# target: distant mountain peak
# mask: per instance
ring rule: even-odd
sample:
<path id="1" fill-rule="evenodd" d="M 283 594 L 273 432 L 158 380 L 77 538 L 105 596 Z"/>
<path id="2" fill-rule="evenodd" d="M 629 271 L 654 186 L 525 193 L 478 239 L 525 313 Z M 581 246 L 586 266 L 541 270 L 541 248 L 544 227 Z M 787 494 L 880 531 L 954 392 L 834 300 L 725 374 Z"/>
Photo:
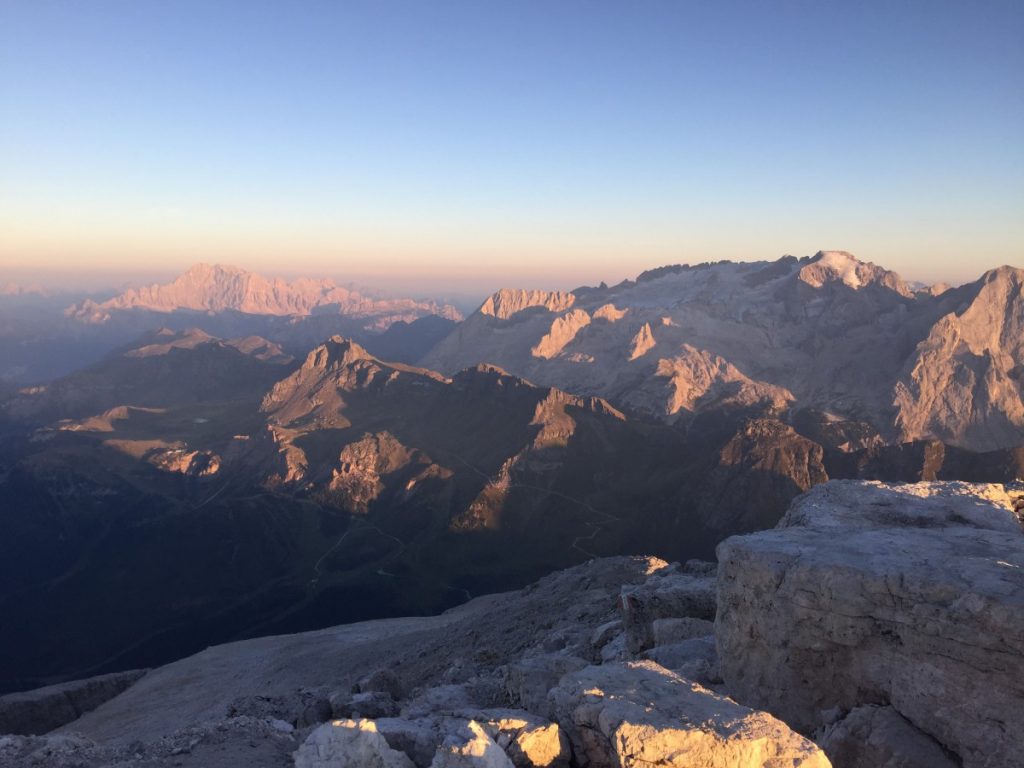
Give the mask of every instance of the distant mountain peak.
<path id="1" fill-rule="evenodd" d="M 377 362 L 375 357 L 359 344 L 352 340 L 338 335 L 334 335 L 309 353 L 303 366 L 304 369 L 314 368 L 326 371 L 334 370 L 361 361 L 370 361 Z"/>
<path id="2" fill-rule="evenodd" d="M 257 315 L 284 316 L 305 316 L 322 311 L 335 311 L 339 314 L 376 319 L 385 326 L 398 319 L 410 321 L 432 314 L 456 320 L 462 317 L 452 306 L 409 299 L 379 299 L 366 296 L 355 290 L 339 286 L 329 279 L 301 278 L 291 281 L 279 277 L 271 278 L 230 265 L 197 263 L 170 282 L 130 289 L 102 303 L 87 301 L 67 309 L 66 314 L 81 321 L 95 324 L 107 322 L 113 313 L 134 310 L 168 313 L 182 310 L 219 313 L 231 311 Z"/>
<path id="3" fill-rule="evenodd" d="M 856 290 L 873 284 L 882 286 L 909 298 L 913 295 L 912 291 L 899 275 L 869 262 L 862 262 L 848 252 L 840 250 L 818 251 L 798 273 L 800 281 L 819 289 L 827 284 L 839 283 Z"/>
<path id="4" fill-rule="evenodd" d="M 532 307 L 542 307 L 551 312 L 559 312 L 569 309 L 575 302 L 575 296 L 572 292 L 537 290 L 515 289 L 501 289 L 488 297 L 478 311 L 482 314 L 494 316 L 499 319 L 506 319 L 523 310 Z"/>
<path id="5" fill-rule="evenodd" d="M 1003 280 L 1014 281 L 1018 283 L 1024 283 L 1024 268 L 1017 267 L 1010 265 L 1001 265 L 985 273 L 981 278 L 983 282 L 991 282 Z"/>
<path id="6" fill-rule="evenodd" d="M 536 290 L 501 290 L 418 362 L 447 374 L 486 360 L 525 380 L 578 394 L 607 397 L 614 405 L 673 421 L 693 419 L 706 412 L 773 414 L 810 407 L 870 426 L 885 439 L 937 439 L 963 448 L 992 450 L 1021 445 L 1024 423 L 1024 269 L 1007 265 L 987 272 L 981 279 L 954 289 L 907 284 L 898 274 L 841 250 L 822 250 L 813 255 L 756 262 L 712 262 L 656 268 L 611 287 L 583 287 L 570 293 Z"/>

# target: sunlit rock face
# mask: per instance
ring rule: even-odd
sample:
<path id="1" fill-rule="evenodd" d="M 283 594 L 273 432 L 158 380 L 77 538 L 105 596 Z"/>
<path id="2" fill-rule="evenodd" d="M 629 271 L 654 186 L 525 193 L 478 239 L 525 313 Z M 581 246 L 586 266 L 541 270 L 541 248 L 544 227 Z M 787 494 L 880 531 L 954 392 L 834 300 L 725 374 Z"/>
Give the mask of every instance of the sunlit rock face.
<path id="1" fill-rule="evenodd" d="M 428 314 L 437 314 L 455 320 L 460 319 L 458 312 L 449 306 L 403 299 L 384 300 L 371 298 L 352 289 L 336 285 L 333 281 L 302 278 L 290 282 L 280 278 L 273 279 L 232 266 L 197 264 L 170 283 L 153 285 L 129 290 L 103 303 L 88 301 L 67 309 L 68 316 L 90 323 L 106 323 L 115 312 L 130 310 L 146 310 L 160 312 L 183 310 L 214 312 L 234 311 L 254 315 L 307 316 L 322 308 L 347 315 L 388 317 L 392 320 L 412 320 Z"/>
<path id="2" fill-rule="evenodd" d="M 1024 411 L 1024 270 L 1003 267 L 987 273 L 972 289 L 962 306 L 942 317 L 918 345 L 906 365 L 895 390 L 897 421 L 904 440 L 935 438 L 951 443 L 968 445 L 978 450 L 992 450 L 1021 445 Z"/>
<path id="3" fill-rule="evenodd" d="M 497 292 L 488 298 L 480 307 L 480 314 L 491 316 L 501 320 L 506 320 L 518 313 L 534 307 L 539 307 L 550 312 L 559 312 L 569 309 L 575 303 L 575 296 L 571 293 L 560 291 L 522 290 L 513 290 L 505 289 Z"/>
<path id="4" fill-rule="evenodd" d="M 831 481 L 798 498 L 775 530 L 728 539 L 719 546 L 718 612 L 716 630 L 721 672 L 729 692 L 745 703 L 768 709 L 796 727 L 809 732 L 827 723 L 826 718 L 865 705 L 887 705 L 912 726 L 960 758 L 965 767 L 1024 765 L 1024 592 L 1024 535 L 1011 497 L 1003 486 L 942 482 L 904 485 Z"/>
<path id="5" fill-rule="evenodd" d="M 367 434 L 361 439 L 347 445 L 341 450 L 338 467 L 333 470 L 328 488 L 337 495 L 347 509 L 360 513 L 366 513 L 370 504 L 380 495 L 384 488 L 382 477 L 397 471 L 408 464 L 411 459 L 410 451 L 388 432 L 384 431 L 376 434 Z"/>
<path id="6" fill-rule="evenodd" d="M 532 356 L 548 359 L 555 357 L 571 342 L 581 330 L 590 324 L 592 317 L 583 309 L 574 309 L 554 320 L 549 330 L 531 350 Z"/>
<path id="7" fill-rule="evenodd" d="M 672 421 L 685 421 L 707 410 L 749 408 L 764 416 L 788 409 L 813 409 L 874 432 L 887 442 L 935 438 L 971 450 L 1005 449 L 1024 443 L 1022 270 L 1008 267 L 993 270 L 974 283 L 950 290 L 912 290 L 897 274 L 841 251 L 824 251 L 806 258 L 784 257 L 775 262 L 717 263 L 658 268 L 615 286 L 585 287 L 566 293 L 506 289 L 495 294 L 420 360 L 424 366 L 447 373 L 488 362 L 536 383 L 608 399 L 614 404 Z"/>
<path id="8" fill-rule="evenodd" d="M 652 404 L 657 404 L 663 409 L 655 414 L 669 419 L 715 410 L 733 410 L 748 409 L 756 413 L 776 414 L 786 409 L 795 399 L 792 394 L 783 388 L 752 380 L 723 358 L 683 343 L 672 358 L 659 358 L 654 376 L 624 397 L 624 401 L 638 410 L 652 412 Z M 644 349 L 636 358 L 654 348 L 653 338 L 649 344 L 641 339 L 633 350 Z"/>
<path id="9" fill-rule="evenodd" d="M 412 761 L 403 753 L 391 748 L 378 730 L 373 720 L 338 720 L 321 726 L 296 750 L 294 768 L 334 768 L 338 766 L 364 766 L 368 768 L 414 768 Z"/>
<path id="10" fill-rule="evenodd" d="M 579 764 L 596 767 L 643 766 L 730 768 L 749 768 L 782 765 L 798 768 L 826 768 L 831 764 L 818 747 L 767 713 L 753 711 L 679 676 L 650 661 L 594 666 L 565 676 L 550 694 L 556 719 L 568 730 Z"/>

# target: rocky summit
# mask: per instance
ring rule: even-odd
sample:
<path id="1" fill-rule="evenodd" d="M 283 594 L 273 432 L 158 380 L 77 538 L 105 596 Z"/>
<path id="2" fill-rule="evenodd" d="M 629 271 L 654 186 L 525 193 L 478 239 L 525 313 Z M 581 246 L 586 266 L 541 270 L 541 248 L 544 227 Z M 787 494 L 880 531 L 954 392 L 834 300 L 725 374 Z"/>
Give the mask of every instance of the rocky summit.
<path id="1" fill-rule="evenodd" d="M 421 359 L 420 365 L 447 373 L 486 361 L 539 384 L 609 399 L 616 406 L 684 425 L 705 412 L 751 410 L 766 416 L 804 411 L 826 424 L 849 423 L 834 445 L 847 447 L 870 443 L 933 440 L 980 452 L 1019 446 L 1024 440 L 1024 391 L 1021 387 L 1024 329 L 1023 270 L 1008 265 L 987 272 L 976 281 L 953 289 L 914 289 L 893 272 L 836 250 L 801 258 L 786 256 L 774 262 L 722 262 L 661 267 L 614 286 L 582 287 L 570 292 L 503 290 L 496 293 Z M 851 425 L 861 435 L 851 440 Z"/>
<path id="2" fill-rule="evenodd" d="M 221 645 L 149 672 L 0 697 L 0 722 L 13 733 L 0 737 L 0 766 L 254 766 L 422 768 L 465 767 L 649 768 L 653 766 L 899 768 L 1024 767 L 1024 573 L 1023 486 L 941 482 L 898 484 L 831 481 L 797 498 L 776 528 L 726 539 L 718 548 L 718 562 L 670 563 L 647 557 L 601 558 L 548 576 L 522 590 L 478 598 L 437 616 L 376 621 Z"/>

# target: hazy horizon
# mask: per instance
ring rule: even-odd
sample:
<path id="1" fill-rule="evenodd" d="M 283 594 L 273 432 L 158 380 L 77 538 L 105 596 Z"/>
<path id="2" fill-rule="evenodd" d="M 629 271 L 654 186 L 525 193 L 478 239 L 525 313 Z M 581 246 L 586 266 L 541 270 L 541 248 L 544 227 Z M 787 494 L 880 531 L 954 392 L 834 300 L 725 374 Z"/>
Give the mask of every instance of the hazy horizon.
<path id="1" fill-rule="evenodd" d="M 961 283 L 996 265 L 1021 263 L 1024 199 L 1024 5 L 1009 3 L 911 3 L 850 6 L 758 3 L 618 5 L 607 3 L 484 5 L 463 2 L 306 5 L 106 2 L 87 4 L 11 2 L 0 8 L 0 275 L 34 271 L 78 285 L 106 274 L 171 275 L 199 261 L 235 264 L 256 272 L 336 276 L 395 290 L 482 292 L 503 285 L 559 287 L 617 281 L 665 263 L 766 259 L 838 247 L 914 280 Z"/>
<path id="2" fill-rule="evenodd" d="M 247 266 L 242 259 L 233 262 L 197 259 L 181 266 L 144 269 L 97 269 L 72 272 L 56 268 L 42 269 L 31 266 L 0 267 L 0 287 L 10 282 L 23 287 L 37 286 L 52 293 L 112 293 L 126 289 L 170 282 L 190 268 L 201 263 L 237 267 L 269 277 L 290 280 L 302 277 L 333 280 L 340 285 L 351 285 L 360 290 L 394 296 L 404 295 L 416 298 L 446 298 L 464 308 L 503 288 L 567 290 L 604 283 L 611 285 L 634 278 L 643 271 L 673 264 L 697 264 L 701 261 L 653 263 L 627 274 L 619 263 L 608 274 L 595 274 L 595 268 L 580 269 L 576 279 L 570 274 L 517 271 L 500 272 L 483 270 L 474 275 L 442 273 L 438 274 L 418 273 L 412 270 L 402 275 L 350 271 L 285 268 Z M 932 278 L 905 274 L 887 264 L 873 263 L 896 272 L 908 282 L 925 284 L 948 283 L 954 286 L 974 281 L 987 271 L 1003 265 L 994 263 L 981 269 L 967 267 L 961 270 L 962 279 Z M 771 257 L 731 260 L 736 261 L 772 261 L 787 255 L 802 257 L 813 256 L 815 252 L 803 254 L 781 254 Z M 862 261 L 872 261 L 853 253 Z"/>

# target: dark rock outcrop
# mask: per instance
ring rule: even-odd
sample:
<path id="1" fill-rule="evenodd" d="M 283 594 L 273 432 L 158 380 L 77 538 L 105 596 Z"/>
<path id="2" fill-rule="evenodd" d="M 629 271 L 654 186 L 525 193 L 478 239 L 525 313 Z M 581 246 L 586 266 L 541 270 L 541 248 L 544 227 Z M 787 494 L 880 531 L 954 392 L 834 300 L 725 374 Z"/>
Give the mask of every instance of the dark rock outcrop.
<path id="1" fill-rule="evenodd" d="M 113 673 L 59 684 L 29 691 L 0 696 L 0 734 L 38 735 L 46 733 L 73 721 L 123 692 L 146 674 L 147 669 Z"/>

